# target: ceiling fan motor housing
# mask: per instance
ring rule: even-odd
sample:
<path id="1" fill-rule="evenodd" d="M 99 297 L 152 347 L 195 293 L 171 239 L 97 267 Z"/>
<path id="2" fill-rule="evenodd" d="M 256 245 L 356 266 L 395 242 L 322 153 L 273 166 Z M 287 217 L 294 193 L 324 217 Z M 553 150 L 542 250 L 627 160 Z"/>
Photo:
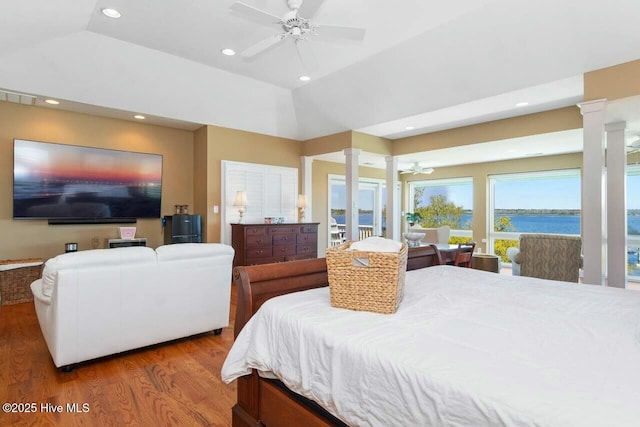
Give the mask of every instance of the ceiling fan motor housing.
<path id="1" fill-rule="evenodd" d="M 288 4 L 289 8 L 293 10 L 297 10 L 301 7 L 302 3 L 302 0 L 288 0 Z"/>

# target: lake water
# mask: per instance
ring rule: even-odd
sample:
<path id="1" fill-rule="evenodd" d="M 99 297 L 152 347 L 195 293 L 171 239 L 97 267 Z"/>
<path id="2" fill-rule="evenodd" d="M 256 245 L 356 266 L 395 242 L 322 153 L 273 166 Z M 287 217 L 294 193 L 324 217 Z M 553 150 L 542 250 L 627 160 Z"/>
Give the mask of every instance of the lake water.
<path id="1" fill-rule="evenodd" d="M 557 234 L 580 234 L 580 217 L 577 215 L 524 215 L 500 215 L 509 218 L 514 228 L 512 231 L 519 232 L 554 233 Z M 640 234 L 640 216 L 628 216 L 628 228 L 629 234 Z M 359 219 L 360 225 L 373 225 L 373 214 L 360 214 Z M 465 224 L 471 221 L 471 214 L 462 214 L 461 223 Z M 345 224 L 345 215 L 334 215 L 334 217 L 339 224 Z"/>

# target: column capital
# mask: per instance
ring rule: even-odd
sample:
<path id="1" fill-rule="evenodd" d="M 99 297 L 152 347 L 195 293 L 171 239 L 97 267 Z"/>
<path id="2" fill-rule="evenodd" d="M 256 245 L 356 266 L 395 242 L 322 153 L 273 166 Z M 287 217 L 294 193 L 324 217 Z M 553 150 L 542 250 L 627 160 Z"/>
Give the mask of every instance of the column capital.
<path id="1" fill-rule="evenodd" d="M 393 165 L 394 163 L 397 164 L 398 160 L 398 156 L 387 155 L 386 157 L 385 155 L 385 163 L 388 165 Z"/>
<path id="2" fill-rule="evenodd" d="M 360 154 L 362 150 L 357 148 L 346 148 L 348 149 L 344 149 L 343 154 L 344 152 L 345 156 L 349 156 L 356 155 L 356 156 Z"/>
<path id="3" fill-rule="evenodd" d="M 622 122 L 609 123 L 605 124 L 605 129 L 607 132 L 612 131 L 618 131 L 625 130 L 627 126 L 626 122 L 622 121 Z"/>
<path id="4" fill-rule="evenodd" d="M 582 115 L 589 113 L 597 112 L 599 111 L 603 111 L 606 105 L 607 99 L 600 99 L 598 100 L 588 101 L 577 104 L 581 111 Z"/>

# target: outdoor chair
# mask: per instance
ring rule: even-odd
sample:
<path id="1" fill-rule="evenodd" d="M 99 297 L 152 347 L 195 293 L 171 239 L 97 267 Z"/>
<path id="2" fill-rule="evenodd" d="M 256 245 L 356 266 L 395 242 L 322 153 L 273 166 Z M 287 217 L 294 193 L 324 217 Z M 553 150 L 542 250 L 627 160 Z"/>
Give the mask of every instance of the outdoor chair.
<path id="1" fill-rule="evenodd" d="M 551 234 L 520 234 L 519 248 L 512 247 L 507 249 L 507 256 L 512 262 L 512 274 L 516 275 L 546 279 L 574 282 L 579 282 L 579 269 L 582 268 L 583 262 L 581 253 L 582 245 L 580 236 L 555 235 Z"/>

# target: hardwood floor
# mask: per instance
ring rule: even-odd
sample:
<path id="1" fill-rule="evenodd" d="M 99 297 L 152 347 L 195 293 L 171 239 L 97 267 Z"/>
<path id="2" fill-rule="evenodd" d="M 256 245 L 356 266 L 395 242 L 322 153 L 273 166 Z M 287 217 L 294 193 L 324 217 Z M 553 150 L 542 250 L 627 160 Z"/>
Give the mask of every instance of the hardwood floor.
<path id="1" fill-rule="evenodd" d="M 236 292 L 232 285 L 230 325 L 219 337 L 209 333 L 133 351 L 80 364 L 70 373 L 64 373 L 54 367 L 40 329 L 32 302 L 0 306 L 0 403 L 35 403 L 36 413 L 0 413 L 0 425 L 23 426 L 41 425 L 68 426 L 231 426 L 231 408 L 236 399 L 235 384 L 225 385 L 220 378 L 220 371 L 227 353 L 233 342 L 233 323 L 236 305 Z M 62 412 L 53 412 L 52 407 L 62 405 Z M 66 408 L 74 403 L 78 404 L 76 408 Z"/>

